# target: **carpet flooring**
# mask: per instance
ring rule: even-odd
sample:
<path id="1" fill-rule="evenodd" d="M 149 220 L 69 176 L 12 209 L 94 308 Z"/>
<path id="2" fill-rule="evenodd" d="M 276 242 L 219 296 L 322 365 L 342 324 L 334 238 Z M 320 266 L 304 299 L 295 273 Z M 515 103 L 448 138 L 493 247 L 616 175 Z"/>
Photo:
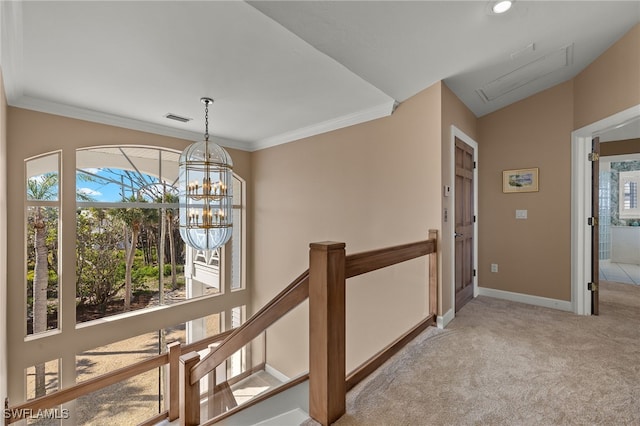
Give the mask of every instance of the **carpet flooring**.
<path id="1" fill-rule="evenodd" d="M 601 315 L 597 317 L 578 316 L 565 312 L 480 296 L 468 303 L 445 330 L 429 328 L 348 394 L 346 414 L 335 424 L 339 426 L 368 425 L 640 425 L 640 286 L 603 282 L 601 286 Z"/>

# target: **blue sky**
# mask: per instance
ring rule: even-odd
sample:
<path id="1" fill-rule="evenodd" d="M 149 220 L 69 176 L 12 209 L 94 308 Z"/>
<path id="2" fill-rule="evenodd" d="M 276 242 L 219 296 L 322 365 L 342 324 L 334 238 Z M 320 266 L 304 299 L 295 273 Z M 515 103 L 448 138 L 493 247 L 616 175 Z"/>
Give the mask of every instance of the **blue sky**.
<path id="1" fill-rule="evenodd" d="M 154 184 L 158 183 L 158 178 L 149 175 L 118 169 L 83 169 L 84 173 L 77 171 L 76 187 L 78 193 L 88 194 L 94 201 L 101 202 L 118 202 L 122 200 L 123 184 L 126 197 L 130 197 L 133 193 L 131 188 L 134 187 L 136 192 L 143 186 L 154 188 Z M 90 180 L 83 179 L 82 176 L 89 176 Z"/>

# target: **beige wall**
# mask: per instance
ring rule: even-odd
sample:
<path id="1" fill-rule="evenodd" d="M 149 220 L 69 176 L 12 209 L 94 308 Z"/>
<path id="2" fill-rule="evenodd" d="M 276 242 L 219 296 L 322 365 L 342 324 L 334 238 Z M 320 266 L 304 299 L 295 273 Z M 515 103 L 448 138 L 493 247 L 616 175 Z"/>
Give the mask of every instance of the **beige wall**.
<path id="1" fill-rule="evenodd" d="M 478 128 L 480 142 L 479 157 L 479 263 L 478 280 L 480 286 L 501 290 L 568 301 L 571 297 L 570 199 L 571 163 L 571 132 L 573 128 L 573 82 L 569 81 L 479 119 Z M 539 192 L 507 194 L 502 192 L 502 170 L 539 167 Z M 528 220 L 515 220 L 515 209 L 528 209 Z M 490 272 L 491 263 L 499 264 L 499 273 Z"/>
<path id="2" fill-rule="evenodd" d="M 89 349 L 166 327 L 249 303 L 249 291 L 234 292 L 223 297 L 200 299 L 149 312 L 136 312 L 131 315 L 89 326 L 75 327 L 75 309 L 65 309 L 69 300 L 75 306 L 75 274 L 61 274 L 62 332 L 50 333 L 42 337 L 24 340 L 24 325 L 25 311 L 24 296 L 24 252 L 24 159 L 48 152 L 62 150 L 62 196 L 60 253 L 63 271 L 75 270 L 75 149 L 99 145 L 132 145 L 162 147 L 183 150 L 191 141 L 162 136 L 10 107 L 7 114 L 7 171 L 9 176 L 15 177 L 15 183 L 8 188 L 7 220 L 10 225 L 5 240 L 11 241 L 11 250 L 8 254 L 8 272 L 8 282 L 15 283 L 8 290 L 8 300 L 14 302 L 8 305 L 8 322 L 13 325 L 8 329 L 9 394 L 12 405 L 24 399 L 24 368 L 45 361 L 62 358 L 62 386 L 68 386 L 75 382 L 75 355 Z M 251 159 L 249 153 L 230 149 L 235 171 L 241 176 L 251 178 Z M 70 189 L 65 182 L 72 182 Z M 74 207 L 66 210 L 65 205 Z"/>
<path id="3" fill-rule="evenodd" d="M 633 106 L 640 104 L 640 23 L 628 32 L 577 76 L 574 80 L 574 129 L 580 128 Z"/>
<path id="4" fill-rule="evenodd" d="M 640 24 L 630 31 L 574 79 L 477 120 L 443 83 L 438 83 L 404 102 L 392 116 L 253 153 L 231 150 L 236 172 L 248 181 L 247 211 L 250 228 L 248 244 L 248 282 L 253 294 L 251 311 L 261 307 L 308 266 L 308 243 L 325 240 L 345 241 L 349 253 L 426 238 L 428 229 L 437 228 L 450 235 L 452 224 L 442 222 L 442 208 L 452 208 L 452 200 L 442 198 L 442 184 L 450 185 L 450 125 L 455 125 L 479 143 L 480 187 L 479 286 L 569 301 L 570 295 L 570 131 L 640 103 Z M 6 282 L 22 282 L 23 222 L 23 188 L 19 185 L 6 189 L 6 176 L 23 176 L 24 158 L 63 148 L 65 164 L 74 164 L 74 149 L 99 144 L 133 144 L 185 148 L 186 141 L 9 107 L 0 95 L 0 243 L 13 242 L 10 254 L 0 245 L 0 270 L 9 275 L 0 275 L 0 310 L 4 310 Z M 351 369 L 423 317 L 426 311 L 426 261 L 419 260 L 348 282 L 348 364 Z M 116 328 L 125 328 L 132 335 L 177 322 L 177 318 L 196 317 L 216 308 L 209 302 L 195 304 L 168 317 L 161 312 L 145 321 L 130 321 L 103 327 L 100 332 L 74 331 L 63 336 L 24 342 L 21 327 L 8 328 L 12 382 L 21 380 L 23 367 L 119 338 Z M 289 376 L 305 370 L 308 357 L 306 303 L 270 330 L 268 363 Z M 527 194 L 502 194 L 501 170 L 522 167 L 540 167 L 540 192 Z M 452 251 L 448 239 L 442 241 L 441 275 L 443 284 L 441 314 L 451 308 L 450 289 L 453 280 L 446 266 Z M 14 303 L 7 308 L 10 321 L 23 322 L 22 307 Z M 8 300 L 23 300 L 22 287 L 8 289 Z M 529 219 L 516 221 L 515 209 L 528 209 Z M 499 273 L 490 273 L 489 264 L 498 263 Z M 0 358 L 0 378 L 7 367 Z M 75 365 L 63 365 L 63 371 L 73 371 Z M 0 338 L 0 354 L 8 348 Z M 71 211 L 62 220 L 75 221 Z M 73 176 L 73 167 L 63 173 Z M 14 268 L 2 267 L 5 261 Z M 4 391 L 0 380 L 0 398 Z M 20 226 L 6 227 L 6 222 Z"/>
<path id="5" fill-rule="evenodd" d="M 571 299 L 571 241 L 570 232 L 571 132 L 640 103 L 640 25 L 636 25 L 576 77 L 569 81 L 478 119 L 480 162 L 479 286 L 567 301 Z M 501 174 L 504 169 L 540 167 L 540 191 L 536 193 L 503 194 L 501 190 Z M 515 209 L 527 209 L 529 218 L 525 220 L 515 220 Z M 499 273 L 490 273 L 490 266 L 493 262 L 499 265 Z"/>
<path id="6" fill-rule="evenodd" d="M 7 396 L 8 382 L 7 384 L 8 370 L 7 325 L 7 234 L 7 173 L 6 169 L 7 165 L 7 140 L 6 136 L 7 120 L 7 106 L 2 75 L 0 70 L 0 401 L 4 401 Z"/>
<path id="7" fill-rule="evenodd" d="M 451 178 L 452 168 L 452 159 L 451 126 L 455 126 L 465 134 L 477 142 L 477 118 L 443 82 L 442 87 L 442 124 L 441 128 L 442 138 L 442 177 L 441 196 L 443 200 L 443 209 L 447 209 L 447 222 L 444 221 L 444 213 L 442 217 L 441 254 L 442 258 L 441 267 L 442 286 L 441 309 L 442 314 L 446 314 L 453 306 L 453 301 L 451 297 L 454 280 L 450 266 L 454 255 L 453 251 L 452 236 L 454 232 L 454 224 L 449 219 L 454 210 L 454 197 L 443 197 L 445 184 L 453 188 L 454 183 Z"/>
<path id="8" fill-rule="evenodd" d="M 440 87 L 438 83 L 401 104 L 391 116 L 253 153 L 254 211 L 254 250 L 252 255 L 255 281 L 253 297 L 254 310 L 263 305 L 308 267 L 308 247 L 311 242 L 329 240 L 345 242 L 350 253 L 426 239 L 429 228 L 440 228 L 441 195 L 439 190 L 441 176 Z M 348 368 L 353 368 L 423 318 L 427 310 L 426 281 L 426 260 L 422 259 L 349 281 L 347 286 L 348 322 L 347 332 Z M 308 350 L 308 311 L 306 305 L 276 325 L 268 334 L 268 363 L 288 376 L 307 370 Z"/>

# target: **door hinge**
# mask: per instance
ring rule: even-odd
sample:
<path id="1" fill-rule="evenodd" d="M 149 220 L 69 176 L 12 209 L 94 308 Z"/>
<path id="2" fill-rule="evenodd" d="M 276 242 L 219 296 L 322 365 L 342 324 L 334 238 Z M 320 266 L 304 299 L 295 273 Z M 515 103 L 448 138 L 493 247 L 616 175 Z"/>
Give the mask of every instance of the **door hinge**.
<path id="1" fill-rule="evenodd" d="M 590 152 L 588 156 L 588 160 L 592 162 L 597 161 L 598 161 L 600 156 L 599 153 L 594 152 Z"/>
<path id="2" fill-rule="evenodd" d="M 473 168 L 476 169 L 477 167 L 477 163 L 475 160 L 473 163 Z"/>
<path id="3" fill-rule="evenodd" d="M 588 290 L 591 291 L 598 291 L 599 285 L 598 287 L 598 283 L 589 282 L 588 285 Z"/>
<path id="4" fill-rule="evenodd" d="M 473 223 L 476 223 L 476 215 L 474 215 L 473 218 Z"/>
<path id="5" fill-rule="evenodd" d="M 476 277 L 476 269 L 473 269 L 473 277 Z"/>
<path id="6" fill-rule="evenodd" d="M 598 226 L 599 224 L 599 218 L 597 217 L 589 217 L 588 220 L 588 225 L 591 226 Z"/>

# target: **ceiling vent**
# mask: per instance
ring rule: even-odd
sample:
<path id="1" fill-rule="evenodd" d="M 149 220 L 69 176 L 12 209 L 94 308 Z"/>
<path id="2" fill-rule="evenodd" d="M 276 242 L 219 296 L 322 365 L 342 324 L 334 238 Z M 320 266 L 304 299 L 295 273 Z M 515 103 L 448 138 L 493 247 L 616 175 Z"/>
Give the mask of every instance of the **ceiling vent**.
<path id="1" fill-rule="evenodd" d="M 178 121 L 184 123 L 191 121 L 193 119 L 185 117 L 170 113 L 169 113 L 164 116 L 164 117 L 173 120 Z"/>
<path id="2" fill-rule="evenodd" d="M 535 81 L 553 72 L 568 66 L 572 64 L 572 52 L 573 44 L 548 54 L 530 62 L 484 85 L 476 91 L 484 102 L 490 102 L 510 92 Z"/>

